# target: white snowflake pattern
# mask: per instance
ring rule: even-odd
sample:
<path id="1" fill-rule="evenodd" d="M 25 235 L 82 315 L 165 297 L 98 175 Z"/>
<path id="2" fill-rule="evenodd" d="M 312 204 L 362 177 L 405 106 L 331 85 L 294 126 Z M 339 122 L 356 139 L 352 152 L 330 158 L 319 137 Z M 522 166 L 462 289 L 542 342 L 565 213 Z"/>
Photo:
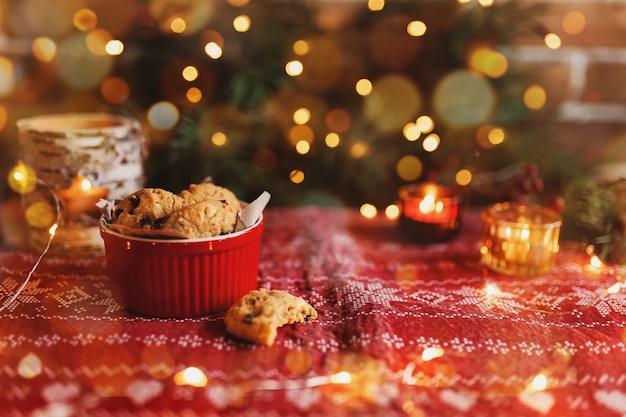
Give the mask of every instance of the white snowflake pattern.
<path id="1" fill-rule="evenodd" d="M 475 305 L 482 313 L 500 311 L 517 314 L 522 310 L 526 310 L 526 306 L 518 301 L 518 295 L 511 293 L 500 291 L 496 294 L 488 294 L 483 289 L 469 286 L 463 286 L 457 291 L 452 292 L 462 298 L 456 304 L 460 306 Z"/>
<path id="2" fill-rule="evenodd" d="M 20 282 L 12 277 L 6 277 L 0 284 L 0 306 L 4 306 L 4 304 L 8 303 L 5 308 L 9 311 L 13 311 L 21 304 L 37 304 L 40 302 L 37 295 L 52 291 L 48 288 L 40 288 L 41 279 L 33 280 L 31 279 L 24 287 L 16 298 L 10 303 L 11 297 L 14 297 L 17 291 L 20 291 L 20 286 L 24 284 Z"/>
<path id="3" fill-rule="evenodd" d="M 342 302 L 351 303 L 355 311 L 368 304 L 376 305 L 391 309 L 391 302 L 402 302 L 406 300 L 396 294 L 402 290 L 395 288 L 385 288 L 379 283 L 348 282 L 348 284 L 344 286 L 339 290 L 344 294 L 344 298 Z"/>
<path id="4" fill-rule="evenodd" d="M 420 290 L 422 291 L 417 291 L 411 294 L 409 297 L 415 300 L 418 304 L 430 306 L 436 306 L 444 302 L 449 300 L 448 296 L 436 291 Z"/>
<path id="5" fill-rule="evenodd" d="M 579 300 L 576 303 L 576 305 L 595 308 L 602 317 L 605 317 L 614 312 L 621 314 L 626 314 L 626 294 L 622 293 L 612 294 L 607 293 L 605 289 L 600 289 L 590 290 L 585 288 L 575 287 L 573 289 L 573 294 L 577 296 Z"/>

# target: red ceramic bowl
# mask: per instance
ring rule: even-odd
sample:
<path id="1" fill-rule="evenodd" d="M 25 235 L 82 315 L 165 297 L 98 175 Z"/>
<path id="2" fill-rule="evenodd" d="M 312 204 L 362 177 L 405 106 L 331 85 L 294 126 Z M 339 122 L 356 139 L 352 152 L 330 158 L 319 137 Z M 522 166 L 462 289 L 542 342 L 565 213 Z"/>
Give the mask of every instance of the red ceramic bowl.
<path id="1" fill-rule="evenodd" d="M 261 237 L 265 223 L 262 216 L 255 225 L 243 231 L 214 237 L 198 239 L 150 239 L 124 235 L 110 229 L 103 218 L 100 219 L 100 233 L 104 241 L 108 273 L 114 298 L 121 306 L 134 313 L 156 317 L 171 318 L 191 317 L 223 312 L 247 292 L 257 288 Z"/>

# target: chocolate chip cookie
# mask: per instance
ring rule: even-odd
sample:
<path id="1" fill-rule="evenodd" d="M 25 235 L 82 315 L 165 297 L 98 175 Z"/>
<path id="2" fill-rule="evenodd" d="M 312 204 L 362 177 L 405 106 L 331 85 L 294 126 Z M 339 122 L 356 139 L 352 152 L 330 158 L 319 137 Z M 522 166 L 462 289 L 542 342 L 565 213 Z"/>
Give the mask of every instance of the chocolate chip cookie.
<path id="1" fill-rule="evenodd" d="M 302 298 L 281 290 L 270 290 L 262 289 L 251 291 L 230 307 L 225 316 L 226 330 L 234 336 L 267 346 L 273 345 L 277 335 L 277 329 L 284 325 L 311 321 L 318 317 L 316 310 Z"/>
<path id="2" fill-rule="evenodd" d="M 228 203 L 219 200 L 207 199 L 196 203 L 190 204 L 173 212 L 163 225 L 162 231 L 168 234 L 177 233 L 182 236 L 188 238 L 199 238 L 215 236 L 234 232 L 238 210 Z"/>
<path id="3" fill-rule="evenodd" d="M 201 183 L 199 184 L 191 184 L 187 189 L 182 191 L 179 195 L 189 204 L 200 202 L 206 200 L 218 200 L 230 205 L 237 211 L 241 210 L 240 202 L 233 192 L 226 188 L 216 185 L 213 183 Z"/>
<path id="4" fill-rule="evenodd" d="M 116 205 L 112 215 L 112 222 L 110 223 L 133 229 L 139 229 L 150 230 L 159 229 L 172 213 L 180 209 L 186 205 L 185 200 L 178 195 L 163 189 L 157 188 L 145 188 L 134 193 L 128 196 Z"/>

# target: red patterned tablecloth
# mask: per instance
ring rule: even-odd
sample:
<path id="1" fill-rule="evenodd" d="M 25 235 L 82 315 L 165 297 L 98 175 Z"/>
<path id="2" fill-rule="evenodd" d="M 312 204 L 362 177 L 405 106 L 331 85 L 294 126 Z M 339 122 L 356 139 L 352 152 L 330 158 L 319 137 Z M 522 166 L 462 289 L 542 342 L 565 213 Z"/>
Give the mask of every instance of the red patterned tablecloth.
<path id="1" fill-rule="evenodd" d="M 45 258 L 20 296 L 0 314 L 0 415 L 181 416 L 286 416 L 397 415 L 416 416 L 622 416 L 626 414 L 626 292 L 615 287 L 622 273 L 611 268 L 590 269 L 587 254 L 563 244 L 552 272 L 534 278 L 512 278 L 485 271 L 479 264 L 478 253 L 480 218 L 473 212 L 466 216 L 461 235 L 447 244 L 424 246 L 402 241 L 391 222 L 382 219 L 368 220 L 349 210 L 310 207 L 267 210 L 260 265 L 260 286 L 287 290 L 308 300 L 319 312 L 319 320 L 280 328 L 275 346 L 259 347 L 232 338 L 224 331 L 223 314 L 182 320 L 151 319 L 126 313 L 111 298 L 103 258 Z M 37 257 L 23 252 L 0 253 L 0 303 L 7 301 L 24 279 Z"/>

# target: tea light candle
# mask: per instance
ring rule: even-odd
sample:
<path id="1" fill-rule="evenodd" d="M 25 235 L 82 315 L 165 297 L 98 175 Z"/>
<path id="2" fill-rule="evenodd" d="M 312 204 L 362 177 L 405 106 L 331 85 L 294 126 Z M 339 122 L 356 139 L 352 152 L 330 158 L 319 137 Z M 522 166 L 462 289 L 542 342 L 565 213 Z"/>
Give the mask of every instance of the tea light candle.
<path id="1" fill-rule="evenodd" d="M 429 182 L 404 186 L 399 191 L 400 203 L 402 207 L 402 213 L 399 220 L 400 231 L 412 240 L 425 243 L 443 242 L 453 237 L 458 231 L 460 227 L 461 205 L 461 195 L 457 193 L 451 188 Z"/>
<path id="2" fill-rule="evenodd" d="M 74 178 L 69 188 L 56 190 L 55 194 L 62 200 L 64 208 L 64 215 L 69 220 L 73 220 L 77 218 L 82 214 L 97 214 L 99 211 L 95 205 L 101 198 L 106 198 L 109 192 L 108 188 L 97 187 L 93 187 L 88 178 L 81 174 L 77 174 Z"/>
<path id="3" fill-rule="evenodd" d="M 541 206 L 509 203 L 499 203 L 485 209 L 482 214 L 483 226 L 482 233 L 481 260 L 483 264 L 494 271 L 509 275 L 524 276 L 536 275 L 548 272 L 552 267 L 559 248 L 558 242 L 561 220 L 558 214 L 552 210 Z"/>

